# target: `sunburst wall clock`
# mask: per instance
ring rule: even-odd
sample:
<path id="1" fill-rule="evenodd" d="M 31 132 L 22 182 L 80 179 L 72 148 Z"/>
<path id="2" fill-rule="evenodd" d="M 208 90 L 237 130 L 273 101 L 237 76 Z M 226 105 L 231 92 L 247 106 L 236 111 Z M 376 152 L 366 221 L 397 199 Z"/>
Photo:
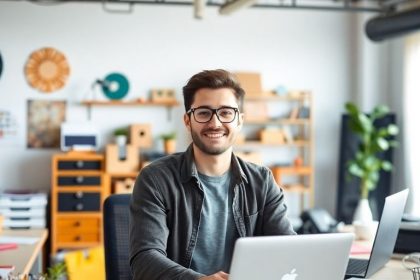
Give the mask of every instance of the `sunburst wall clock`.
<path id="1" fill-rule="evenodd" d="M 28 83 L 34 88 L 45 93 L 50 93 L 62 88 L 67 81 L 70 71 L 70 69 L 66 57 L 59 51 L 53 48 L 46 47 L 35 51 L 30 56 L 25 67 L 25 73 Z"/>

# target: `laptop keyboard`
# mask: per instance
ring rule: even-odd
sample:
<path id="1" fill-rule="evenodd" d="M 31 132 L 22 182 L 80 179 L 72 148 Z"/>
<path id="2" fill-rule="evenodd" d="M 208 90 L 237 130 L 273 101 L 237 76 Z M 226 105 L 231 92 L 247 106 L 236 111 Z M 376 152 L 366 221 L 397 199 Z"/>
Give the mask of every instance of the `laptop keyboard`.
<path id="1" fill-rule="evenodd" d="M 368 260 L 360 259 L 349 259 L 349 261 L 346 272 L 346 275 L 357 275 L 364 274 L 366 271 L 368 264 Z"/>

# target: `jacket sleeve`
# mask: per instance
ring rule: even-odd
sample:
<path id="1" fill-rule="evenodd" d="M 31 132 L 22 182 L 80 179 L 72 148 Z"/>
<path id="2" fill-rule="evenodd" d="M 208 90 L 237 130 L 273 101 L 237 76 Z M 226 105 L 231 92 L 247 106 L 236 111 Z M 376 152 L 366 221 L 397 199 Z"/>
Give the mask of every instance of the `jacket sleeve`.
<path id="1" fill-rule="evenodd" d="M 285 201 L 283 190 L 279 187 L 275 181 L 271 171 L 268 169 L 266 169 L 267 173 L 266 174 L 267 177 L 265 181 L 266 183 L 266 196 L 264 208 L 263 219 L 263 229 L 264 235 L 292 235 L 296 234 L 287 216 L 287 207 Z"/>
<path id="2" fill-rule="evenodd" d="M 132 275 L 134 280 L 138 280 L 145 279 L 147 280 L 184 279 L 190 280 L 197 279 L 203 275 L 182 266 L 168 258 L 166 252 L 167 239 L 170 232 L 166 222 L 166 209 L 164 200 L 159 189 L 160 186 L 156 183 L 156 179 L 149 168 L 145 168 L 137 178 L 131 199 L 130 206 L 130 230 L 129 234 L 130 250 L 130 264 Z"/>

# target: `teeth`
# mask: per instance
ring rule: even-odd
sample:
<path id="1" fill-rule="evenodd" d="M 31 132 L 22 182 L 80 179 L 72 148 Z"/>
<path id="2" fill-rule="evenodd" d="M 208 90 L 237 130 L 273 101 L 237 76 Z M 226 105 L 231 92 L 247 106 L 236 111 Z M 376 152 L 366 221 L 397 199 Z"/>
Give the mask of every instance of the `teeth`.
<path id="1" fill-rule="evenodd" d="M 223 134 L 221 133 L 217 133 L 219 134 L 206 134 L 207 137 L 212 138 L 218 138 L 223 136 Z"/>

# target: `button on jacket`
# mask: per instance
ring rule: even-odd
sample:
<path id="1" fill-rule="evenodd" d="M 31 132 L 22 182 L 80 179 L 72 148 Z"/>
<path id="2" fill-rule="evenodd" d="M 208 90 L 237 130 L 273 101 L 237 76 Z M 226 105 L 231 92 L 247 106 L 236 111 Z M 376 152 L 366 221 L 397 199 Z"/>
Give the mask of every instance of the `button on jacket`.
<path id="1" fill-rule="evenodd" d="M 197 170 L 194 161 L 192 144 L 186 152 L 174 154 L 164 158 L 156 160 L 142 170 L 136 181 L 131 200 L 130 209 L 130 264 L 134 280 L 155 280 L 197 279 L 204 275 L 189 269 L 198 234 L 201 213 L 204 197 L 204 193 L 199 183 Z M 284 194 L 274 181 L 271 171 L 267 168 L 246 162 L 232 154 L 231 162 L 233 199 L 232 210 L 238 236 L 286 235 L 295 233 L 286 215 L 287 208 L 284 202 Z"/>

